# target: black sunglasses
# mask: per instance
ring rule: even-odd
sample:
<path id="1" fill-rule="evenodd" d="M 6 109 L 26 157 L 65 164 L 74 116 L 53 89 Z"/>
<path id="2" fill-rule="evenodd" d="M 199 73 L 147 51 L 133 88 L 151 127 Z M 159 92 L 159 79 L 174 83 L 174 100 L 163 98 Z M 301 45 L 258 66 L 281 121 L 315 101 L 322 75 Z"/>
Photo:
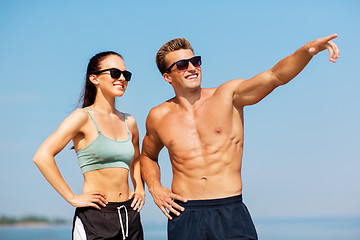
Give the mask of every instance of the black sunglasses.
<path id="1" fill-rule="evenodd" d="M 93 74 L 97 75 L 98 74 L 102 73 L 106 71 L 110 71 L 110 74 L 113 79 L 119 79 L 123 73 L 123 75 L 126 81 L 130 81 L 132 74 L 131 72 L 124 70 L 126 71 L 122 71 L 116 68 L 110 68 L 108 69 L 100 70 L 100 71 L 92 73 Z"/>
<path id="2" fill-rule="evenodd" d="M 191 62 L 194 67 L 200 67 L 201 63 L 201 56 L 195 56 L 189 59 L 183 59 L 175 62 L 168 68 L 167 68 L 166 72 L 170 72 L 172 67 L 175 65 L 177 66 L 178 70 L 183 71 L 188 69 L 189 62 Z"/>

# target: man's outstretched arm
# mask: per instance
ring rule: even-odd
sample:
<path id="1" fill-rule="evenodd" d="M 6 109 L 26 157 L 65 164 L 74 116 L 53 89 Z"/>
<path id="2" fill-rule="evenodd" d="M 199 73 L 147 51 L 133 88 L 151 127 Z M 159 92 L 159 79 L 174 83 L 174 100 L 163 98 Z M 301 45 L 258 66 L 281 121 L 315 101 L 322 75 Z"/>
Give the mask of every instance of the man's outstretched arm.
<path id="1" fill-rule="evenodd" d="M 300 48 L 294 53 L 278 62 L 273 68 L 257 75 L 249 80 L 233 80 L 228 82 L 229 87 L 233 89 L 233 100 L 235 106 L 243 106 L 255 104 L 261 100 L 274 90 L 277 86 L 283 85 L 287 83 L 301 72 L 309 62 L 313 56 L 322 51 L 327 49 L 329 54 L 329 60 L 335 63 L 340 54 L 337 45 L 331 40 L 337 37 L 337 33 L 329 36 L 309 42 Z"/>
<path id="2" fill-rule="evenodd" d="M 147 132 L 143 141 L 142 151 L 140 156 L 141 170 L 142 176 L 147 185 L 155 203 L 160 209 L 164 214 L 167 217 L 171 220 L 172 218 L 167 211 L 168 210 L 176 215 L 180 215 L 180 211 L 184 211 L 184 208 L 179 205 L 173 201 L 174 199 L 186 202 L 187 200 L 179 195 L 175 194 L 169 189 L 162 186 L 160 179 L 161 175 L 160 170 L 158 163 L 158 157 L 159 153 L 164 146 L 158 136 L 154 127 L 154 124 L 149 113 L 146 123 Z"/>

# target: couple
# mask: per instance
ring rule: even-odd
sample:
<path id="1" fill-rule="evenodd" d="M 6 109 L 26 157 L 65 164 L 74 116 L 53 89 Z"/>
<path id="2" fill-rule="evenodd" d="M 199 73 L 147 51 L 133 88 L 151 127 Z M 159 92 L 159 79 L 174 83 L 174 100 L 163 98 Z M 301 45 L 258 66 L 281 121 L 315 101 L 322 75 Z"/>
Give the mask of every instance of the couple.
<path id="1" fill-rule="evenodd" d="M 131 78 L 131 72 L 127 71 L 122 56 L 114 52 L 103 52 L 96 55 L 89 62 L 86 75 L 86 81 L 82 98 L 82 108 L 76 110 L 65 119 L 56 131 L 45 140 L 34 156 L 34 161 L 46 179 L 63 198 L 76 208 L 73 227 L 73 239 L 143 239 L 143 231 L 139 213 L 145 202 L 144 179 L 156 204 L 168 218 L 168 239 L 257 239 L 257 234 L 249 213 L 242 201 L 241 167 L 243 147 L 243 107 L 258 102 L 279 86 L 285 84 L 295 77 L 318 52 L 328 49 L 330 61 L 335 62 L 339 55 L 338 47 L 331 41 L 338 36 L 334 34 L 305 44 L 294 53 L 278 62 L 274 67 L 248 80 L 238 79 L 229 81 L 216 88 L 205 89 L 201 87 L 201 56 L 194 56 L 194 51 L 188 41 L 182 38 L 173 39 L 162 46 L 156 55 L 156 63 L 165 81 L 171 84 L 175 92 L 175 97 L 152 109 L 146 120 L 146 132 L 140 154 L 138 128 L 134 118 L 115 109 L 115 98 L 123 95 Z M 72 139 L 84 177 L 83 193 L 79 195 L 74 194 L 61 176 L 54 158 Z M 173 171 L 172 189 L 163 188 L 160 181 L 160 170 L 157 162 L 159 153 L 164 146 L 168 149 Z M 129 172 L 135 192 L 131 192 L 128 180 Z"/>

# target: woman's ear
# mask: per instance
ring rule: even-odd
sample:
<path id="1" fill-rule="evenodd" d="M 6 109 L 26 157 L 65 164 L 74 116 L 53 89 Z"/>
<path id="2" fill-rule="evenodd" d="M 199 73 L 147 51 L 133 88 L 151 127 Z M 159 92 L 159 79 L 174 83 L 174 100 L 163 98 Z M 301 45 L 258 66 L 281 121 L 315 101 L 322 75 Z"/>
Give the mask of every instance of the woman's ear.
<path id="1" fill-rule="evenodd" d="M 99 82 L 96 76 L 96 75 L 93 74 L 89 76 L 89 80 L 96 86 L 100 83 Z"/>

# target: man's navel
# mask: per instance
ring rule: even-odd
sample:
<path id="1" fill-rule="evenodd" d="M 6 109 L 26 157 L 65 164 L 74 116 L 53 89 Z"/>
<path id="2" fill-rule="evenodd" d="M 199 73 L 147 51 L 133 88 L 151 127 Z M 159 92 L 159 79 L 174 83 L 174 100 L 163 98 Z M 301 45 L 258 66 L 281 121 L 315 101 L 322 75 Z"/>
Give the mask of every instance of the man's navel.
<path id="1" fill-rule="evenodd" d="M 208 179 L 206 176 L 202 176 L 201 179 L 202 182 L 207 182 L 207 178 Z"/>

